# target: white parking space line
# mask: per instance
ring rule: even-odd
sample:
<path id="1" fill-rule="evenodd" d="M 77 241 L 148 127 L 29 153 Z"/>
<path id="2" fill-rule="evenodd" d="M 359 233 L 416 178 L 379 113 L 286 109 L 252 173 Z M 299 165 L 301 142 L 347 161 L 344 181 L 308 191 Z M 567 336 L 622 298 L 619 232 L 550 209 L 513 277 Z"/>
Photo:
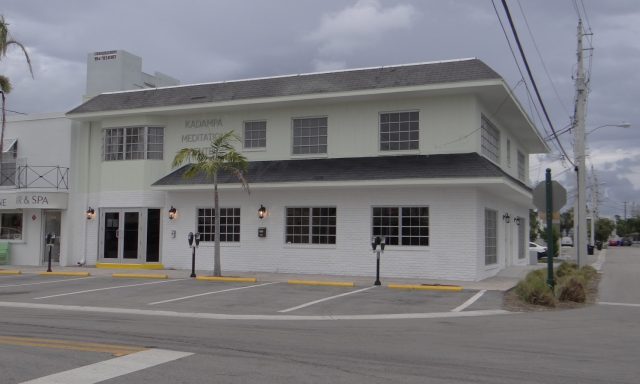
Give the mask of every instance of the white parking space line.
<path id="1" fill-rule="evenodd" d="M 147 305 L 154 305 L 172 302 L 189 299 L 197 297 L 209 295 L 226 292 L 246 289 L 274 284 L 278 282 L 271 282 L 267 283 L 260 284 L 247 286 L 233 288 L 221 290 L 196 294 L 188 296 L 171 299 L 160 301 L 150 303 Z"/>
<path id="2" fill-rule="evenodd" d="M 0 301 L 0 307 L 5 308 L 30 309 L 73 312 L 82 313 L 103 313 L 139 316 L 200 319 L 216 321 L 221 320 L 227 321 L 231 320 L 236 321 L 327 321 L 350 320 L 386 320 L 419 319 L 458 318 L 503 315 L 515 315 L 521 313 L 502 310 L 480 310 L 456 312 L 409 313 L 387 314 L 353 315 L 292 315 L 288 314 L 276 315 L 225 314 L 169 311 L 165 310 L 147 310 L 124 308 L 44 304 L 40 303 L 7 302 Z"/>
<path id="3" fill-rule="evenodd" d="M 375 287 L 376 286 L 372 286 L 366 288 L 354 291 L 352 291 L 337 295 L 317 300 L 300 305 L 286 309 L 278 311 L 280 313 L 285 313 L 317 304 L 323 302 L 349 295 L 361 292 L 366 291 Z"/>
<path id="4" fill-rule="evenodd" d="M 34 300 L 38 300 L 51 298 L 65 296 L 80 294 L 107 290 L 124 288 L 140 286 L 155 284 L 169 283 L 178 281 L 187 280 L 188 279 L 177 279 L 173 280 L 169 280 L 157 281 L 143 283 L 126 285 L 110 287 L 101 288 L 77 291 L 59 294 L 39 297 L 33 298 Z"/>
<path id="5" fill-rule="evenodd" d="M 608 302 L 598 302 L 598 304 L 602 305 L 617 306 L 636 307 L 640 307 L 640 304 L 626 303 Z"/>
<path id="6" fill-rule="evenodd" d="M 72 281 L 76 280 L 89 279 L 96 278 L 92 276 L 87 276 L 89 277 L 84 277 L 67 279 L 59 280 L 47 281 L 31 283 L 14 284 L 4 285 L 0 285 L 0 288 L 11 287 L 28 286 L 33 285 L 48 284 L 62 282 Z"/>
<path id="7" fill-rule="evenodd" d="M 482 290 L 476 293 L 476 294 L 459 306 L 451 310 L 451 312 L 460 312 L 462 311 L 477 301 L 486 291 L 487 290 Z"/>
<path id="8" fill-rule="evenodd" d="M 159 349 L 151 349 L 147 350 L 77 368 L 28 381 L 20 384 L 90 384 L 97 383 L 145 369 L 169 362 L 192 355 L 192 353 Z"/>

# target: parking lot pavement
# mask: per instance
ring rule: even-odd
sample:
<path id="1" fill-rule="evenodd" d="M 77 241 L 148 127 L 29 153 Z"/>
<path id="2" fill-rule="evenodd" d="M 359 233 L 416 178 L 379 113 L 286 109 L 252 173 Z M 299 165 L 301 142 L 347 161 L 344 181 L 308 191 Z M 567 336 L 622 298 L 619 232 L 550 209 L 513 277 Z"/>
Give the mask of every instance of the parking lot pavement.
<path id="1" fill-rule="evenodd" d="M 251 315 L 275 315 L 284 314 L 298 316 L 404 314 L 417 313 L 448 312 L 457 308 L 461 311 L 484 309 L 499 309 L 501 304 L 501 293 L 472 290 L 457 292 L 394 290 L 383 286 L 347 287 L 289 285 L 283 282 L 229 283 L 196 281 L 188 278 L 178 278 L 163 280 L 131 279 L 115 279 L 108 276 L 91 276 L 86 278 L 70 277 L 54 277 L 25 274 L 8 279 L 0 279 L 0 302 L 33 303 L 52 305 L 119 308 L 154 311 L 172 311 L 176 312 Z"/>

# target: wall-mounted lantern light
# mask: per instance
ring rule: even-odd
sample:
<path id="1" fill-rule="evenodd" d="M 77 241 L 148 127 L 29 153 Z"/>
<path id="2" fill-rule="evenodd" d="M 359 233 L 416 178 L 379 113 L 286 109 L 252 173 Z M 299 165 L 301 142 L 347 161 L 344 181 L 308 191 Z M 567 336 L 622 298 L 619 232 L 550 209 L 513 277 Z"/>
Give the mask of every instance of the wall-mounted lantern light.
<path id="1" fill-rule="evenodd" d="M 510 215 L 507 213 L 505 213 L 502 217 L 505 222 L 508 223 L 510 222 Z"/>
<path id="2" fill-rule="evenodd" d="M 260 208 L 258 210 L 258 216 L 261 220 L 262 219 L 267 216 L 267 209 L 261 204 Z"/>
<path id="3" fill-rule="evenodd" d="M 514 223 L 518 226 L 520 225 L 521 221 L 520 217 L 515 217 L 514 219 Z"/>
<path id="4" fill-rule="evenodd" d="M 86 211 L 86 216 L 89 221 L 95 217 L 95 211 L 92 207 L 88 207 L 88 209 Z"/>
<path id="5" fill-rule="evenodd" d="M 175 219 L 175 218 L 177 214 L 177 209 L 174 207 L 172 205 L 168 212 L 169 214 L 169 219 L 171 220 Z"/>

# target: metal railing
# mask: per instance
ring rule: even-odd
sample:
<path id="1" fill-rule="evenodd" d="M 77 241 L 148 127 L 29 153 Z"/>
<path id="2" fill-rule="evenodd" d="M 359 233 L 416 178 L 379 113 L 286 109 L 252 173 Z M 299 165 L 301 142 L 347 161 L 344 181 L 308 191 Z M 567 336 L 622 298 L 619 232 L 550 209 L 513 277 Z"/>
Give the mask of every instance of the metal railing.
<path id="1" fill-rule="evenodd" d="M 0 165 L 0 186 L 5 187 L 12 187 L 20 189 L 33 188 L 44 188 L 69 190 L 69 168 L 58 166 L 46 166 L 20 165 L 14 162 L 2 162 Z"/>

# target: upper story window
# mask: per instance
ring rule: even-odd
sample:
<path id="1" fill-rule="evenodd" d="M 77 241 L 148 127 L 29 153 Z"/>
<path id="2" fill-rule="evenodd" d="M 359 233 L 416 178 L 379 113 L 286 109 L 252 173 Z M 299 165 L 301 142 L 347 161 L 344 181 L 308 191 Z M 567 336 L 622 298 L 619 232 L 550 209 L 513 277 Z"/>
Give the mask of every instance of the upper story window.
<path id="1" fill-rule="evenodd" d="M 507 154 L 506 152 L 507 162 L 507 166 L 510 167 L 511 167 L 511 143 L 510 139 L 507 139 L 506 144 L 507 144 L 506 147 Z"/>
<path id="2" fill-rule="evenodd" d="M 266 121 L 245 121 L 244 124 L 244 148 L 247 149 L 266 148 Z"/>
<path id="3" fill-rule="evenodd" d="M 317 118 L 293 118 L 293 143 L 292 154 L 327 154 L 327 117 L 319 117 Z"/>
<path id="4" fill-rule="evenodd" d="M 518 179 L 524 182 L 526 177 L 525 167 L 526 165 L 525 156 L 522 152 L 518 151 L 517 154 L 517 163 L 518 175 Z"/>
<path id="5" fill-rule="evenodd" d="M 409 111 L 407 112 L 398 112 L 380 113 L 380 151 L 407 150 L 414 150 L 419 148 L 419 111 Z"/>
<path id="6" fill-rule="evenodd" d="M 482 154 L 491 160 L 499 164 L 500 160 L 500 133 L 498 129 L 483 115 L 481 119 L 481 150 Z"/>
<path id="7" fill-rule="evenodd" d="M 145 127 L 134 127 L 108 128 L 104 129 L 104 143 L 103 147 L 104 151 L 103 159 L 106 161 L 119 160 L 154 159 L 163 160 L 163 127 Z"/>
<path id="8" fill-rule="evenodd" d="M 16 186 L 17 151 L 17 139 L 4 139 L 3 146 L 3 152 L 0 159 L 0 186 Z"/>

